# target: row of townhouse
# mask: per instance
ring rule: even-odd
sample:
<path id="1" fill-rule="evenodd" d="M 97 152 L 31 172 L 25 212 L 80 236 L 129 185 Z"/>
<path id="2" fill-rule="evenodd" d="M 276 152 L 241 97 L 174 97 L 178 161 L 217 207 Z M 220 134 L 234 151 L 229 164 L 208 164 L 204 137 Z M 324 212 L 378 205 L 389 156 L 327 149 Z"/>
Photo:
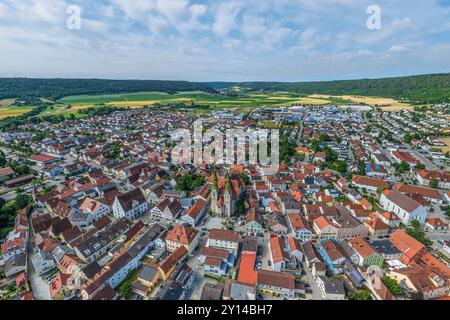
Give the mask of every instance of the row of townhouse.
<path id="1" fill-rule="evenodd" d="M 155 223 L 145 231 L 139 239 L 134 243 L 122 254 L 108 263 L 108 265 L 103 268 L 103 272 L 98 276 L 84 285 L 81 291 L 82 296 L 84 300 L 89 300 L 94 299 L 99 292 L 107 286 L 113 289 L 117 287 L 129 274 L 139 266 L 139 263 L 145 255 L 153 246 L 156 239 L 161 236 L 165 228 L 160 225 Z"/>

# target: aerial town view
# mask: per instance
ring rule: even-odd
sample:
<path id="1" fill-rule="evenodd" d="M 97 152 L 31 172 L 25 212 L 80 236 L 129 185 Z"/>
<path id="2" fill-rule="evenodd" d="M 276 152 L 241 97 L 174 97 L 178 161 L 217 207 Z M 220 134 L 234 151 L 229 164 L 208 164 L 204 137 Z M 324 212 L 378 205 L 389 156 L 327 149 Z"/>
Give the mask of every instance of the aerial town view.
<path id="1" fill-rule="evenodd" d="M 297 303 L 308 300 L 450 300 L 450 72 L 450 3 L 446 1 L 379 1 L 377 6 L 368 1 L 229 1 L 155 0 L 125 1 L 1 0 L 0 5 L 0 125 L 0 300 L 43 300 L 226 301 L 253 301 Z M 339 23 L 327 15 L 343 17 Z M 195 312 L 186 306 L 181 312 Z"/>

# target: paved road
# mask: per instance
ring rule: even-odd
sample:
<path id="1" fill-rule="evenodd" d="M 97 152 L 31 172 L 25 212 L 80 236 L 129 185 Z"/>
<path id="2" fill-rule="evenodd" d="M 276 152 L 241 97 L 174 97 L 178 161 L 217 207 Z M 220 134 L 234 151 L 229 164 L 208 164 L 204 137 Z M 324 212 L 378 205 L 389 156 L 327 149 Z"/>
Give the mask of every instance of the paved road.
<path id="1" fill-rule="evenodd" d="M 0 280 L 0 288 L 2 288 L 2 287 L 10 284 L 14 284 L 15 282 L 15 277 L 9 277 L 11 278 L 7 278 Z"/>
<path id="2" fill-rule="evenodd" d="M 436 171 L 439 170 L 439 167 L 437 166 L 429 160 L 422 154 L 415 150 L 410 150 L 413 154 L 413 156 L 423 163 L 426 167 L 427 171 L 428 170 Z"/>
<path id="3" fill-rule="evenodd" d="M 427 232 L 426 234 L 429 239 L 433 241 L 440 240 L 446 240 L 450 241 L 450 233 L 442 233 L 432 232 L 434 233 Z"/>
<path id="4" fill-rule="evenodd" d="M 13 190 L 0 196 L 2 198 L 6 201 L 8 202 L 13 200 L 15 199 L 17 195 L 15 190 Z"/>
<path id="5" fill-rule="evenodd" d="M 312 291 L 312 294 L 306 294 L 307 301 L 308 300 L 323 300 L 323 298 L 321 295 L 320 290 L 314 278 L 309 269 L 310 268 L 307 268 L 305 263 L 303 263 L 304 269 L 306 274 L 303 279 L 309 284 Z"/>

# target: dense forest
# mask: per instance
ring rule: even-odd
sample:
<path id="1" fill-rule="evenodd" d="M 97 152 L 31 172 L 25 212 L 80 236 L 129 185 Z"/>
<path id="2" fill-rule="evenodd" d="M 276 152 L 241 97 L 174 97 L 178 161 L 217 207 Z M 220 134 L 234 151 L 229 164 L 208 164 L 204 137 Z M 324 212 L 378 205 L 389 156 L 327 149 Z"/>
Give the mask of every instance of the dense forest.
<path id="1" fill-rule="evenodd" d="M 181 91 L 202 91 L 214 93 L 215 90 L 208 86 L 198 83 L 182 81 L 135 80 L 112 80 L 90 79 L 43 79 L 21 78 L 0 78 L 0 99 L 11 98 L 15 98 L 27 100 L 34 98 L 45 98 L 55 100 L 68 96 L 77 95 L 92 95 L 159 91 L 157 92 L 175 93 Z"/>
<path id="2" fill-rule="evenodd" d="M 284 91 L 307 95 L 312 94 L 347 95 L 376 96 L 388 98 L 393 98 L 419 104 L 424 103 L 437 103 L 450 101 L 450 72 L 443 74 L 436 74 L 413 76 L 376 79 L 346 80 L 339 81 L 317 82 L 301 82 L 293 83 L 271 82 L 253 82 L 235 83 L 215 82 L 203 83 L 213 88 L 219 90 L 236 86 L 252 91 Z"/>

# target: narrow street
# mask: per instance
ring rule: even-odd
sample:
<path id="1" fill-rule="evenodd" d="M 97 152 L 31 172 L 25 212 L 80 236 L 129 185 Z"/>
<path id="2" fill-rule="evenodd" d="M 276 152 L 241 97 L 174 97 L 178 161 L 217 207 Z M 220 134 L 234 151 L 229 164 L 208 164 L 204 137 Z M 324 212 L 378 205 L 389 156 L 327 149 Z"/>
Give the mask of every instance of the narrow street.
<path id="1" fill-rule="evenodd" d="M 312 274 L 308 267 L 304 268 L 306 275 L 303 277 L 310 286 L 311 291 L 312 289 L 312 294 L 310 293 L 306 294 L 307 299 L 310 300 L 323 300 L 323 298 L 321 295 L 319 287 L 318 287 L 316 282 L 314 279 L 313 275 Z"/>

